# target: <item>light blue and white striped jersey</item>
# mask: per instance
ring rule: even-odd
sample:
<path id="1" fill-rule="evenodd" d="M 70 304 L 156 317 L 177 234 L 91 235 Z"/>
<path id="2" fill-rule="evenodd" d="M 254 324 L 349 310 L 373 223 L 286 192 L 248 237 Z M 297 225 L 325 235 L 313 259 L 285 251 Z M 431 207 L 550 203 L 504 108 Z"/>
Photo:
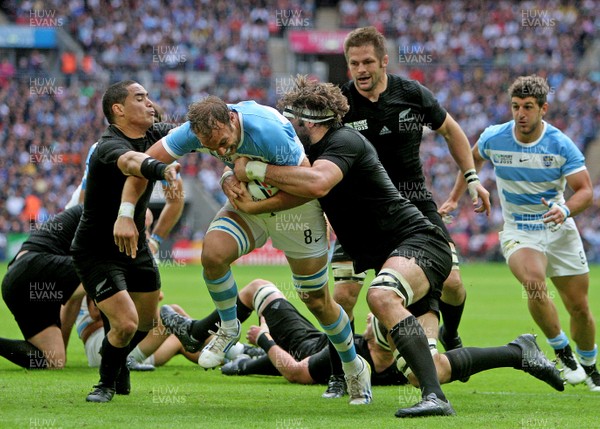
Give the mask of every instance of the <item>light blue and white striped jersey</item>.
<path id="1" fill-rule="evenodd" d="M 538 230 L 547 228 L 540 217 L 549 209 L 540 201 L 543 196 L 548 202 L 565 203 L 564 192 L 566 185 L 566 176 L 573 174 L 586 169 L 584 156 L 572 141 L 557 128 L 543 121 L 544 129 L 539 139 L 531 143 L 520 143 L 514 133 L 515 120 L 486 128 L 479 138 L 478 145 L 480 155 L 485 159 L 491 161 L 494 166 L 498 191 L 505 222 L 505 229 Z"/>
<path id="2" fill-rule="evenodd" d="M 192 151 L 208 153 L 216 157 L 232 168 L 237 157 L 242 156 L 276 165 L 300 165 L 304 157 L 304 149 L 289 120 L 272 107 L 261 105 L 253 101 L 246 101 L 236 104 L 229 104 L 228 107 L 239 114 L 241 129 L 241 140 L 237 148 L 236 153 L 230 156 L 223 156 L 205 147 L 191 130 L 189 121 L 174 129 L 163 141 L 164 148 L 171 156 L 178 158 Z"/>

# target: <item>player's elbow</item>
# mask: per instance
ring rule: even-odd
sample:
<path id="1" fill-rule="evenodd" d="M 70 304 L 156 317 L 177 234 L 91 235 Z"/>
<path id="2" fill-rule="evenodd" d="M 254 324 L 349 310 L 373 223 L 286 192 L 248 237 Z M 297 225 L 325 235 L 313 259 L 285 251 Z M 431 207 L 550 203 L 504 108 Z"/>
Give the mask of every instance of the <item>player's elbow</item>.
<path id="1" fill-rule="evenodd" d="M 128 176 L 133 175 L 140 176 L 140 168 L 143 161 L 147 156 L 141 153 L 133 151 L 128 151 L 120 156 L 118 159 L 117 164 L 119 168 L 123 174 Z"/>
<path id="2" fill-rule="evenodd" d="M 325 196 L 329 193 L 330 189 L 329 187 L 325 186 L 317 181 L 307 185 L 306 190 L 306 197 L 310 198 L 315 199 L 321 198 Z"/>
<path id="3" fill-rule="evenodd" d="M 589 187 L 591 188 L 586 188 L 584 192 L 583 191 L 582 200 L 583 204 L 582 205 L 582 209 L 584 210 L 592 206 L 594 201 L 593 198 L 593 188 Z"/>
<path id="4" fill-rule="evenodd" d="M 297 384 L 313 384 L 314 382 L 308 373 L 301 368 L 297 368 L 290 371 L 284 376 L 289 382 Z"/>

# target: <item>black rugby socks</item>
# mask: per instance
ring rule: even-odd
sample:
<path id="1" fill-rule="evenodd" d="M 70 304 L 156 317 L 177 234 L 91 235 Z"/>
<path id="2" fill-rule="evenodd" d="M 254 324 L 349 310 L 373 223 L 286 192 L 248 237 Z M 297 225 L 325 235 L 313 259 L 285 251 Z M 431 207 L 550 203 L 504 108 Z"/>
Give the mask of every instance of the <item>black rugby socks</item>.
<path id="1" fill-rule="evenodd" d="M 399 353 L 405 360 L 419 381 L 422 396 L 425 397 L 431 393 L 435 393 L 439 399 L 446 401 L 446 398 L 441 388 L 437 375 L 436 369 L 425 333 L 417 319 L 412 315 L 402 320 L 390 330 L 389 334 Z"/>
<path id="2" fill-rule="evenodd" d="M 42 351 L 29 342 L 24 340 L 16 340 L 0 338 L 0 355 L 10 361 L 17 365 L 27 369 L 45 369 L 48 367 L 48 363 Z"/>
<path id="3" fill-rule="evenodd" d="M 516 369 L 522 369 L 523 365 L 521 349 L 515 345 L 505 345 L 505 346 L 482 348 L 468 347 L 451 350 L 445 353 L 451 365 L 451 377 L 450 381 L 461 380 L 467 378 L 471 375 L 490 369 L 504 367 L 512 367 Z"/>

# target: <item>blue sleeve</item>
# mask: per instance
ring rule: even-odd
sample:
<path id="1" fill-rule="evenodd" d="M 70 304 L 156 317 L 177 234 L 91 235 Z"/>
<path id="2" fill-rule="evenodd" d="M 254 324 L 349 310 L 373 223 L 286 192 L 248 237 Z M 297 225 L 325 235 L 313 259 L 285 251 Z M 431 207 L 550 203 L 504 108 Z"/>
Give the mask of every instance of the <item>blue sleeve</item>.
<path id="1" fill-rule="evenodd" d="M 190 152 L 203 148 L 202 144 L 196 136 L 191 130 L 189 121 L 174 129 L 165 137 L 164 144 L 164 148 L 169 154 L 175 158 L 179 158 L 184 155 Z"/>
<path id="2" fill-rule="evenodd" d="M 89 168 L 89 163 L 90 159 L 98 144 L 98 142 L 95 142 L 90 148 L 87 155 L 85 164 L 85 168 L 82 180 L 81 187 L 81 191 L 85 191 L 86 187 L 87 179 Z"/>
<path id="3" fill-rule="evenodd" d="M 490 132 L 489 131 L 489 126 L 481 135 L 477 143 L 478 145 L 478 149 L 480 156 L 484 159 L 489 161 L 490 159 L 486 152 L 488 148 L 489 136 Z"/>
<path id="4" fill-rule="evenodd" d="M 290 122 L 281 126 L 272 126 L 259 131 L 258 135 L 255 134 L 255 141 L 263 141 L 262 147 L 263 151 L 262 156 L 266 159 L 268 163 L 276 165 L 295 166 L 300 165 L 305 156 L 303 147 L 295 133 Z"/>
<path id="5" fill-rule="evenodd" d="M 562 171 L 561 171 L 564 176 L 583 170 L 585 167 L 585 157 L 575 144 L 570 138 L 563 134 L 562 138 L 563 140 L 563 144 L 561 154 L 564 158 L 565 162 L 562 167 Z"/>
<path id="6" fill-rule="evenodd" d="M 258 157 L 269 164 L 280 165 L 299 165 L 304 157 L 304 149 L 294 130 L 293 126 L 290 121 L 275 109 L 269 106 L 260 105 L 252 101 L 246 101 L 229 107 L 240 114 L 245 139 L 238 149 L 238 154 Z"/>

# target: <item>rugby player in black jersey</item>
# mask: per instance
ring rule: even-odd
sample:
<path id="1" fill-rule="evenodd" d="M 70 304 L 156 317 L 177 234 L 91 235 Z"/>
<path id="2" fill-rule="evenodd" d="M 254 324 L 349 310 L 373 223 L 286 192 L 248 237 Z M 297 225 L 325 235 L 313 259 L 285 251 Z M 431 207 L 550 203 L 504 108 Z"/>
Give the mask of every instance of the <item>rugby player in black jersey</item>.
<path id="1" fill-rule="evenodd" d="M 348 110 L 348 103 L 338 87 L 328 83 L 320 83 L 299 75 L 295 82 L 295 87 L 282 97 L 278 105 L 291 121 L 306 150 L 312 167 L 262 165 L 258 168 L 246 168 L 249 159 L 241 157 L 236 160 L 235 173 L 239 180 L 262 180 L 291 194 L 318 199 L 341 244 L 354 262 L 355 273 L 374 268 L 377 274 L 367 292 L 367 301 L 373 314 L 387 327 L 397 353 L 403 357 L 419 381 L 422 393 L 422 402 L 397 410 L 396 416 L 405 417 L 456 414 L 441 389 L 425 332 L 415 317 L 406 307 L 412 307 L 417 316 L 429 311 L 430 305 L 435 305 L 439 292 L 452 267 L 451 249 L 441 229 L 433 224 L 412 204 L 398 192 L 382 165 L 373 146 L 357 130 L 342 126 L 341 121 Z M 260 207 L 247 198 L 238 200 L 238 208 L 250 212 Z"/>
<path id="2" fill-rule="evenodd" d="M 224 375 L 283 375 L 289 382 L 302 384 L 327 383 L 331 372 L 327 336 L 305 318 L 273 283 L 262 279 L 255 279 L 239 291 L 239 299 L 247 308 L 256 311 L 261 321 L 260 326 L 251 325 L 246 337 L 251 344 L 260 345 L 267 355 L 254 358 L 243 354 L 220 368 Z M 436 348 L 437 338 L 428 338 L 440 382 L 447 383 L 493 368 L 510 367 L 524 371 L 545 382 L 557 390 L 564 391 L 564 382 L 555 366 L 540 350 L 532 334 L 523 334 L 505 346 L 481 348 L 468 347 L 439 354 Z M 405 364 L 396 365 L 386 337 L 387 330 L 369 313 L 365 330 L 362 335 L 354 334 L 356 352 L 366 359 L 373 370 L 371 377 L 371 385 L 404 385 L 410 383 L 418 387 L 418 383 L 411 371 Z M 426 332 L 437 332 L 438 315 L 430 311 L 418 318 Z"/>
<path id="3" fill-rule="evenodd" d="M 440 340 L 447 350 L 460 347 L 461 341 L 458 335 L 458 327 L 464 306 L 466 294 L 458 268 L 458 260 L 454 244 L 437 209 L 436 204 L 426 186 L 422 163 L 420 157 L 420 146 L 424 127 L 430 128 L 443 137 L 457 165 L 465 175 L 475 170 L 468 139 L 459 125 L 445 109 L 439 105 L 431 91 L 417 81 L 390 74 L 386 70 L 389 59 L 383 35 L 372 26 L 353 30 L 345 39 L 344 52 L 352 79 L 342 86 L 342 91 L 347 98 L 350 109 L 343 119 L 344 123 L 358 130 L 374 145 L 384 168 L 399 191 L 436 225 L 442 229 L 451 246 L 453 254 L 453 268 L 443 287 L 440 308 L 444 323 Z M 490 212 L 489 194 L 474 175 L 469 175 L 469 192 L 477 212 Z M 335 288 L 343 302 L 351 308 L 356 301 L 356 296 L 360 287 L 350 288 Z"/>
<path id="4" fill-rule="evenodd" d="M 176 179 L 179 166 L 175 164 L 167 165 L 154 159 L 143 153 L 154 143 L 166 135 L 175 125 L 154 122 L 155 110 L 146 90 L 137 82 L 128 80 L 111 85 L 104 94 L 102 101 L 103 111 L 109 125 L 99 140 L 97 148 L 90 158 L 83 214 L 71 248 L 76 271 L 87 293 L 96 303 L 110 328 L 102 344 L 102 359 L 99 370 L 100 380 L 85 400 L 92 402 L 109 402 L 115 393 L 129 394 L 129 374 L 126 365 L 126 357 L 152 327 L 159 296 L 160 280 L 158 270 L 147 244 L 145 236 L 145 216 L 154 181 L 163 179 L 172 184 Z M 149 183 L 137 205 L 121 203 L 121 193 L 126 179 L 129 174 L 148 179 Z M 130 241 L 116 241 L 113 237 L 113 228 L 119 228 L 119 221 L 128 224 L 135 223 L 133 242 L 138 246 L 129 245 Z"/>
<path id="5" fill-rule="evenodd" d="M 387 73 L 388 58 L 385 37 L 374 26 L 354 29 L 345 39 L 344 52 L 352 80 L 342 86 L 342 91 L 347 98 L 350 109 L 343 119 L 344 123 L 358 130 L 375 146 L 382 164 L 398 190 L 435 224 L 444 231 L 453 252 L 453 268 L 443 286 L 441 299 L 439 304 L 444 323 L 440 328 L 439 339 L 446 351 L 463 346 L 458 329 L 464 307 L 466 294 L 460 274 L 455 245 L 445 226 L 430 192 L 426 186 L 420 154 L 420 147 L 424 126 L 431 128 L 445 139 L 451 154 L 462 172 L 469 175 L 469 192 L 476 206 L 481 198 L 482 205 L 475 211 L 485 210 L 489 214 L 489 194 L 477 179 L 468 139 L 456 121 L 440 106 L 432 93 L 418 82 Z M 365 277 L 364 273 L 355 273 L 347 254 L 338 243 L 334 250 L 331 264 L 335 282 L 334 298 L 346 311 L 352 320 L 353 310 Z M 344 396 L 345 387 L 339 359 L 332 355 L 332 376 L 324 397 L 333 398 Z"/>
<path id="6" fill-rule="evenodd" d="M 0 338 L 0 355 L 18 365 L 28 369 L 52 369 L 63 368 L 66 362 L 66 348 L 70 332 L 76 317 L 80 301 L 84 294 L 83 289 L 78 287 L 80 281 L 75 271 L 69 249 L 82 213 L 82 206 L 77 205 L 52 217 L 44 223 L 36 226 L 9 264 L 2 283 L 2 296 L 7 306 L 13 315 L 25 340 L 16 340 Z M 62 305 L 66 307 L 73 307 L 74 311 L 63 311 L 63 315 L 70 314 L 74 317 L 61 318 L 61 309 Z"/>

